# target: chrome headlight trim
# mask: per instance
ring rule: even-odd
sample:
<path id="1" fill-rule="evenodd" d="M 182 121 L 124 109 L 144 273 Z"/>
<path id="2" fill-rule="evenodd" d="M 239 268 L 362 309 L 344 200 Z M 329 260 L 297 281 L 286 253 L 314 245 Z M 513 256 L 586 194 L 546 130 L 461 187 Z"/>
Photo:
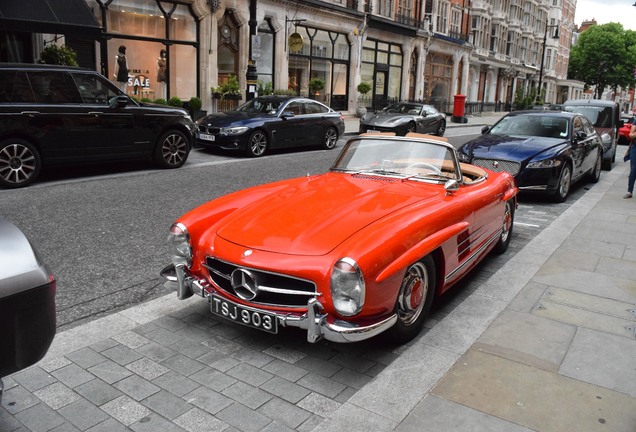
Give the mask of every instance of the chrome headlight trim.
<path id="1" fill-rule="evenodd" d="M 180 223 L 175 223 L 170 228 L 167 240 L 169 251 L 172 261 L 175 266 L 180 265 L 184 265 L 189 268 L 192 264 L 192 249 L 190 240 L 190 236 L 186 227 Z"/>
<path id="2" fill-rule="evenodd" d="M 250 128 L 243 126 L 239 126 L 235 127 L 227 127 L 221 128 L 219 133 L 222 135 L 230 136 L 239 135 L 245 133 Z"/>
<path id="3" fill-rule="evenodd" d="M 553 159 L 543 159 L 545 160 L 536 161 L 528 163 L 527 168 L 552 168 L 560 166 L 562 162 L 561 160 Z"/>
<path id="4" fill-rule="evenodd" d="M 365 284 L 363 274 L 356 261 L 348 257 L 343 257 L 336 262 L 332 268 L 330 280 L 331 290 L 331 294 L 333 305 L 337 312 L 343 316 L 352 316 L 357 314 L 361 311 L 364 304 L 365 296 Z"/>

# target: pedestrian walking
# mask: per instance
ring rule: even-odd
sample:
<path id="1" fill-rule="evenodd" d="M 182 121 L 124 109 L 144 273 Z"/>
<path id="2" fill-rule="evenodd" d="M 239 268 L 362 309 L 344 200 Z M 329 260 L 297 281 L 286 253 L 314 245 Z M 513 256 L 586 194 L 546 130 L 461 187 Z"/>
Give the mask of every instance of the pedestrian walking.
<path id="1" fill-rule="evenodd" d="M 628 180 L 628 189 L 627 193 L 622 198 L 632 198 L 633 194 L 634 185 L 636 180 L 636 144 L 634 144 L 634 140 L 636 140 L 636 124 L 632 124 L 629 136 L 630 142 L 628 147 L 624 156 L 624 161 L 629 161 L 630 165 L 630 170 Z"/>

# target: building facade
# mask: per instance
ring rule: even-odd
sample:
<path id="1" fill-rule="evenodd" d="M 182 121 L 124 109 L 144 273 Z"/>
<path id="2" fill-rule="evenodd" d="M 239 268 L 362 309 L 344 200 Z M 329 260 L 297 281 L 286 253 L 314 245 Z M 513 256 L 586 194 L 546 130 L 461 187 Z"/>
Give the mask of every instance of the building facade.
<path id="1" fill-rule="evenodd" d="M 468 104 L 479 105 L 479 110 L 510 109 L 516 98 L 538 93 L 543 94 L 546 103 L 557 103 L 577 96 L 583 85 L 567 81 L 567 67 L 577 0 L 197 0 L 84 0 L 101 29 L 101 35 L 91 41 L 66 32 L 56 43 L 64 43 L 79 51 L 81 65 L 97 69 L 134 96 L 152 99 L 176 97 L 186 100 L 195 95 L 202 98 L 204 109 L 213 105 L 212 89 L 236 76 L 244 100 L 247 92 L 255 90 L 249 71 L 257 75 L 256 88 L 312 96 L 343 112 L 354 112 L 360 103 L 377 109 L 394 100 L 420 100 L 434 105 L 446 112 L 452 112 L 455 94 L 464 94 Z M 371 92 L 363 98 L 356 90 L 361 81 L 371 84 Z M 128 79 L 123 81 L 115 75 L 122 66 L 127 68 Z M 317 90 L 310 85 L 315 78 L 324 83 L 324 87 Z M 55 35 L 45 34 L 44 39 L 52 39 Z"/>

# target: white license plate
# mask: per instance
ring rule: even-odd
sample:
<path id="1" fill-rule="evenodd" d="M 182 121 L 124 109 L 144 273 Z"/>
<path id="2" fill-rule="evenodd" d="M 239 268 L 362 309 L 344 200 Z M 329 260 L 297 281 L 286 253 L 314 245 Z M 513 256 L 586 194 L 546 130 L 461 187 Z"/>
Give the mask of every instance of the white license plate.
<path id="1" fill-rule="evenodd" d="M 243 325 L 276 334 L 278 332 L 277 323 L 277 319 L 275 315 L 263 312 L 233 303 L 215 295 L 212 295 L 210 308 L 212 313 L 216 315 L 230 320 Z"/>
<path id="2" fill-rule="evenodd" d="M 213 135 L 201 133 L 199 133 L 199 139 L 209 141 L 215 141 L 215 136 Z"/>

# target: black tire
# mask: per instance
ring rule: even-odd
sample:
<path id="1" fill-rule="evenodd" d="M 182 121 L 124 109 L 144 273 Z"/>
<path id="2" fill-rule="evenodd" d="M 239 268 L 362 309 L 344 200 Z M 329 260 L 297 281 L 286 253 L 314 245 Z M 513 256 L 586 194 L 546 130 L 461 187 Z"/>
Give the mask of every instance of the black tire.
<path id="1" fill-rule="evenodd" d="M 255 130 L 249 137 L 245 151 L 249 157 L 259 157 L 265 154 L 267 150 L 268 146 L 268 140 L 267 136 L 265 132 L 260 130 Z"/>
<path id="2" fill-rule="evenodd" d="M 0 186 L 7 188 L 18 188 L 27 186 L 33 183 L 39 175 L 41 168 L 41 158 L 36 147 L 29 142 L 21 139 L 9 139 L 0 143 Z"/>
<path id="3" fill-rule="evenodd" d="M 596 161 L 594 166 L 588 175 L 589 181 L 592 183 L 596 183 L 599 181 L 601 173 L 602 165 L 602 157 L 600 153 L 599 154 Z"/>
<path id="4" fill-rule="evenodd" d="M 329 150 L 335 148 L 336 145 L 339 137 L 338 136 L 338 132 L 334 127 L 330 127 L 326 129 L 325 135 L 323 141 L 323 148 Z"/>
<path id="5" fill-rule="evenodd" d="M 424 322 L 430 311 L 434 296 L 436 285 L 436 269 L 434 259 L 429 255 L 409 266 L 404 275 L 397 297 L 395 309 L 398 318 L 394 326 L 389 330 L 388 335 L 391 341 L 401 344 L 407 342 L 417 336 L 420 332 Z"/>
<path id="6" fill-rule="evenodd" d="M 190 150 L 190 144 L 185 134 L 175 129 L 176 130 L 170 130 L 161 135 L 156 145 L 154 155 L 154 163 L 161 168 L 170 169 L 178 168 L 184 165 L 188 157 Z"/>
<path id="7" fill-rule="evenodd" d="M 494 254 L 503 254 L 508 248 L 512 236 L 514 220 L 514 203 L 511 199 L 505 203 L 504 215 L 503 218 L 502 231 L 500 235 L 499 239 L 493 250 Z"/>
<path id="8" fill-rule="evenodd" d="M 441 137 L 444 135 L 446 128 L 446 124 L 445 120 L 442 120 L 440 123 L 436 132 L 436 135 Z"/>
<path id="9" fill-rule="evenodd" d="M 406 126 L 404 130 L 404 134 L 402 135 L 405 135 L 411 132 L 416 132 L 416 126 L 414 122 L 409 122 Z"/>
<path id="10" fill-rule="evenodd" d="M 570 190 L 572 177 L 571 169 L 569 163 L 564 163 L 563 167 L 561 171 L 556 189 L 551 198 L 556 202 L 561 203 L 566 200 Z"/>

